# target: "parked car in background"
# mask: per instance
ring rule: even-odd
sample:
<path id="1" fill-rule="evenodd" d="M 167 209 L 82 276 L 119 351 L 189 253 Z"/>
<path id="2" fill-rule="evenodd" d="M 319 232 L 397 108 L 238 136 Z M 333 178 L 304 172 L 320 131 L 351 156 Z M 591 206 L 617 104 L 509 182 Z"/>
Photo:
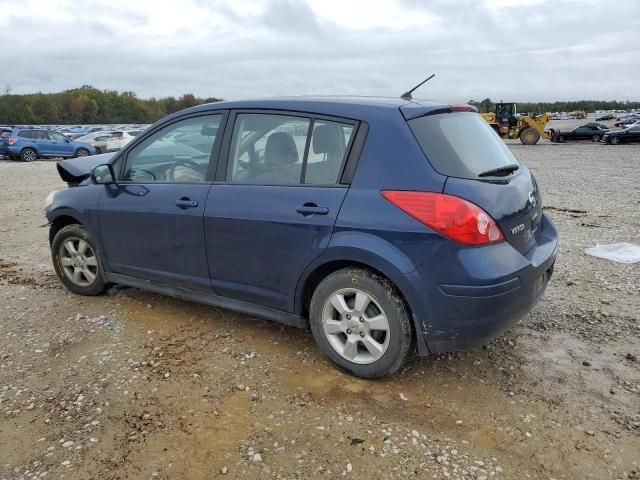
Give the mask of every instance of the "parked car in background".
<path id="1" fill-rule="evenodd" d="M 120 151 L 91 159 L 59 161 L 57 170 L 70 187 L 48 195 L 46 210 L 53 264 L 60 281 L 72 292 L 93 296 L 118 283 L 248 313 L 310 330 L 321 350 L 340 368 L 365 378 L 381 377 L 399 370 L 416 346 L 420 354 L 447 352 L 483 344 L 524 316 L 541 297 L 552 275 L 557 247 L 557 231 L 543 209 L 540 189 L 533 176 L 471 105 L 384 98 L 309 97 L 211 103 L 179 112 L 156 123 Z"/>
<path id="2" fill-rule="evenodd" d="M 602 121 L 608 121 L 613 120 L 616 118 L 613 114 L 607 113 L 596 118 L 595 120 L 599 122 Z"/>
<path id="3" fill-rule="evenodd" d="M 95 148 L 88 143 L 73 141 L 61 133 L 51 130 L 31 128 L 14 128 L 9 135 L 3 133 L 0 139 L 0 153 L 13 159 L 19 159 L 23 161 L 30 162 L 42 157 L 82 157 L 96 154 Z"/>
<path id="4" fill-rule="evenodd" d="M 609 132 L 604 135 L 602 139 L 602 142 L 610 144 L 615 145 L 622 143 L 635 143 L 640 142 L 640 123 L 629 127 L 622 130 Z"/>
<path id="5" fill-rule="evenodd" d="M 140 132 L 140 130 L 122 130 L 111 132 L 110 138 L 107 142 L 106 151 L 110 152 L 119 150 L 126 145 L 137 136 Z"/>
<path id="6" fill-rule="evenodd" d="M 76 139 L 76 141 L 86 142 L 93 146 L 98 154 L 104 153 L 108 151 L 107 146 L 108 142 L 111 137 L 112 132 L 108 131 L 96 131 L 96 132 L 85 135 Z"/>
<path id="7" fill-rule="evenodd" d="M 553 117 L 553 120 L 571 120 L 571 116 L 568 114 L 564 112 L 558 114 Z"/>
<path id="8" fill-rule="evenodd" d="M 608 128 L 604 125 L 600 123 L 589 123 L 567 130 L 563 130 L 549 129 L 551 142 L 558 142 L 562 143 L 573 140 L 591 140 L 594 142 L 599 142 L 604 134 L 608 131 Z"/>
<path id="9" fill-rule="evenodd" d="M 632 125 L 637 122 L 640 121 L 640 115 L 632 114 L 634 115 L 629 115 L 627 116 L 615 123 L 615 126 L 625 128 Z"/>

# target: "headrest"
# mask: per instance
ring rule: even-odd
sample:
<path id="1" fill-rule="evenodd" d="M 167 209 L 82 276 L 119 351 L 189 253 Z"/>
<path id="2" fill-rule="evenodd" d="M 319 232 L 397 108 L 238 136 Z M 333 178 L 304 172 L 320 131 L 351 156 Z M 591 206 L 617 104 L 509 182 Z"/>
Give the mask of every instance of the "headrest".
<path id="1" fill-rule="evenodd" d="M 264 160 L 265 164 L 273 166 L 278 165 L 284 165 L 293 164 L 299 161 L 297 148 L 294 139 L 290 134 L 283 132 L 278 132 L 270 135 L 267 139 L 265 150 Z"/>
<path id="2" fill-rule="evenodd" d="M 341 137 L 342 133 L 342 129 L 340 126 L 333 124 L 324 124 L 316 127 L 313 132 L 313 153 L 342 153 L 344 140 Z"/>

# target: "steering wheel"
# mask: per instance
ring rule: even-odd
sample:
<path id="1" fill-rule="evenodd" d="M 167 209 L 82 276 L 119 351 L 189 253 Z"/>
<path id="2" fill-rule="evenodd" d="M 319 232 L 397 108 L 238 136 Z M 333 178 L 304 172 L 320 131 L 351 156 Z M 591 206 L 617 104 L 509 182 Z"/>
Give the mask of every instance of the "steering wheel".
<path id="1" fill-rule="evenodd" d="M 196 172 L 200 173 L 200 165 L 193 161 L 188 159 L 177 159 L 174 163 L 167 171 L 168 180 L 173 181 L 175 180 L 174 176 L 175 168 L 178 166 L 183 165 L 190 168 L 194 169 Z"/>

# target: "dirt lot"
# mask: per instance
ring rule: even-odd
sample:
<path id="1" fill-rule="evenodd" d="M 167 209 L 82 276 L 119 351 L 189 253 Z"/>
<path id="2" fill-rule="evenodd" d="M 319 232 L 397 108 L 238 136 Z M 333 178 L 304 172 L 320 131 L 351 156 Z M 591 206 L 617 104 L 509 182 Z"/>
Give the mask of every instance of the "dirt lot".
<path id="1" fill-rule="evenodd" d="M 640 264 L 622 265 L 584 255 L 584 249 L 597 243 L 640 242 L 640 147 L 543 143 L 530 147 L 511 143 L 512 150 L 533 170 L 542 188 L 545 206 L 559 229 L 561 242 L 554 278 L 543 299 L 519 325 L 480 351 L 413 360 L 401 373 L 381 381 L 361 381 L 339 372 L 327 363 L 306 332 L 224 311 L 130 289 L 114 288 L 103 296 L 89 298 L 68 294 L 59 284 L 50 265 L 45 220 L 41 211 L 46 193 L 61 186 L 53 162 L 17 163 L 0 161 L 0 474 L 1 479 L 26 478 L 116 479 L 125 478 L 189 479 L 234 478 L 318 478 L 613 479 L 640 478 Z"/>

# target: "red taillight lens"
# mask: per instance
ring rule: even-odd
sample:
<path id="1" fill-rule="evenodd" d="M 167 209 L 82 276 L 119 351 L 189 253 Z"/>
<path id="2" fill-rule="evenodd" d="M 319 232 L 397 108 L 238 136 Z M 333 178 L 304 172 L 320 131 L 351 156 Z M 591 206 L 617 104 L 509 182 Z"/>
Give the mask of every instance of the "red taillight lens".
<path id="1" fill-rule="evenodd" d="M 11 145 L 12 145 L 18 141 L 18 139 L 14 137 L 9 137 L 8 140 L 8 144 Z"/>
<path id="2" fill-rule="evenodd" d="M 492 217 L 475 204 L 456 196 L 431 192 L 407 191 L 381 191 L 382 196 L 390 202 L 433 230 L 452 240 L 465 245 L 476 246 L 499 242 L 504 240 L 503 233 Z"/>

